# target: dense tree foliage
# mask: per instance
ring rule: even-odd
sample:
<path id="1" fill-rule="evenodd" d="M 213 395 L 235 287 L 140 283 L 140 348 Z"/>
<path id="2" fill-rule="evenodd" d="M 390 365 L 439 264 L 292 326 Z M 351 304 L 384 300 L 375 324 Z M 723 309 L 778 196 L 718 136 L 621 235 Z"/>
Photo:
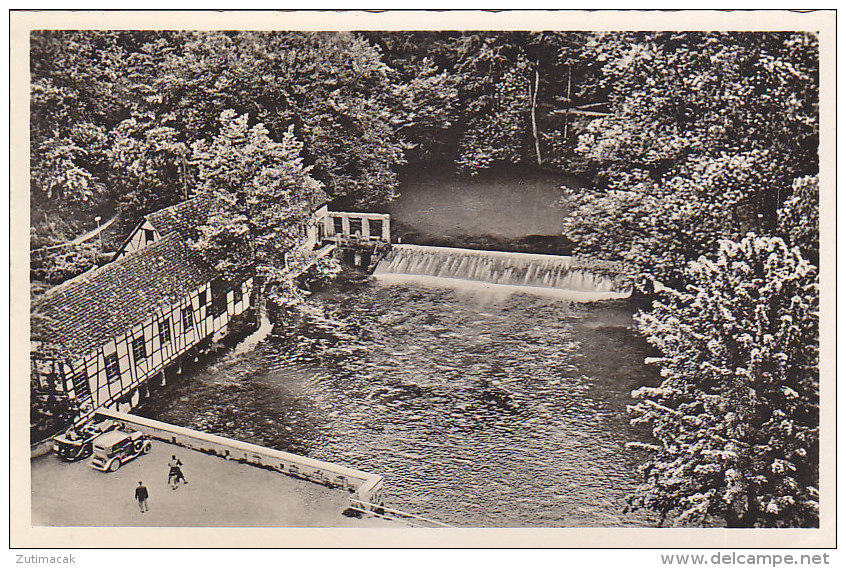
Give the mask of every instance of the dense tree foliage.
<path id="1" fill-rule="evenodd" d="M 428 122 L 434 129 L 410 129 L 406 137 L 420 149 L 423 157 L 432 162 L 454 164 L 462 172 L 474 174 L 497 164 L 519 164 L 567 169 L 570 173 L 582 171 L 584 160 L 574 152 L 577 134 L 587 123 L 586 118 L 601 113 L 605 100 L 595 77 L 599 67 L 587 47 L 591 34 L 582 32 L 450 32 L 371 32 L 367 35 L 383 52 L 385 61 L 407 81 L 417 75 L 428 76 L 433 67 L 438 70 L 437 81 L 428 84 L 429 100 L 439 104 L 436 114 L 425 103 L 418 110 L 444 119 Z M 448 107 L 443 102 L 454 99 Z"/>
<path id="2" fill-rule="evenodd" d="M 366 203 L 388 199 L 394 194 L 396 183 L 395 167 L 403 163 L 403 145 L 392 124 L 397 109 L 392 105 L 389 69 L 380 59 L 378 52 L 362 38 L 352 34 L 324 33 L 240 33 L 189 33 L 178 37 L 179 51 L 166 57 L 155 81 L 156 103 L 181 119 L 187 139 L 196 140 L 214 132 L 220 108 L 231 108 L 240 114 L 247 113 L 267 128 L 272 138 L 279 139 L 291 124 L 304 144 L 304 155 L 331 196 L 351 194 L 356 201 Z"/>
<path id="3" fill-rule="evenodd" d="M 131 225 L 138 215 L 182 200 L 196 182 L 196 170 L 186 159 L 192 142 L 215 135 L 220 109 L 229 108 L 265 125 L 271 139 L 279 141 L 291 125 L 303 146 L 303 158 L 331 197 L 349 195 L 348 203 L 366 208 L 395 196 L 398 172 L 404 163 L 442 163 L 471 174 L 501 163 L 558 168 L 581 173 L 594 181 L 597 188 L 570 194 L 573 210 L 564 229 L 582 253 L 630 262 L 668 282 L 681 277 L 685 263 L 713 247 L 717 238 L 739 237 L 749 230 L 775 232 L 779 210 L 793 192 L 793 180 L 817 174 L 817 41 L 812 34 L 776 33 L 403 32 L 333 33 L 247 32 L 48 32 L 32 35 L 32 187 L 36 233 L 50 245 L 81 233 L 78 221 L 104 202 L 120 208 Z M 43 223 L 42 209 L 65 211 L 71 234 L 55 234 Z"/>
<path id="4" fill-rule="evenodd" d="M 381 60 L 379 51 L 362 36 L 348 33 L 150 32 L 42 31 L 31 35 L 31 199 L 33 207 L 33 249 L 62 243 L 93 227 L 93 217 L 103 211 L 119 211 L 125 231 L 141 215 L 185 199 L 197 183 L 197 167 L 190 159 L 190 144 L 216 134 L 221 109 L 231 109 L 265 125 L 271 140 L 280 141 L 291 128 L 303 145 L 302 155 L 330 196 L 349 195 L 351 202 L 366 205 L 383 202 L 395 195 L 398 167 L 405 162 L 404 151 L 412 146 L 403 136 L 419 130 L 422 138 L 437 139 L 433 131 L 446 120 L 437 102 L 448 102 L 451 93 L 429 89 L 444 79 L 433 68 L 405 82 Z M 52 262 L 68 267 L 91 265 L 77 248 L 48 256 L 36 276 L 67 272 L 48 266 Z M 434 99 L 427 112 L 421 112 L 417 103 L 427 97 Z"/>
<path id="5" fill-rule="evenodd" d="M 570 192 L 571 213 L 564 226 L 580 253 L 626 262 L 648 282 L 660 281 L 661 299 L 639 317 L 639 329 L 661 352 L 662 385 L 636 391 L 635 421 L 649 423 L 658 442 L 655 455 L 643 466 L 644 483 L 631 498 L 631 506 L 650 508 L 683 524 L 718 518 L 730 526 L 814 526 L 818 524 L 818 292 L 812 263 L 818 260 L 818 159 L 818 79 L 816 38 L 810 34 L 620 33 L 594 35 L 586 46 L 602 64 L 597 91 L 607 97 L 609 114 L 592 120 L 580 134 L 578 147 L 597 188 Z M 699 258 L 719 248 L 716 260 Z M 781 234 L 795 249 L 789 249 L 775 234 Z M 744 236 L 749 230 L 764 236 Z"/>
<path id="6" fill-rule="evenodd" d="M 188 195 L 198 179 L 196 168 L 190 161 L 190 143 L 215 134 L 220 108 L 230 108 L 266 125 L 270 136 L 278 142 L 291 125 L 304 145 L 303 155 L 331 196 L 350 194 L 354 203 L 370 204 L 391 198 L 396 190 L 396 167 L 404 162 L 404 150 L 412 146 L 403 137 L 420 132 L 421 148 L 438 139 L 437 129 L 447 121 L 443 109 L 448 108 L 454 91 L 435 88 L 445 78 L 431 67 L 405 80 L 381 61 L 379 52 L 362 37 L 354 34 L 47 31 L 32 33 L 31 138 L 32 249 L 40 249 L 64 243 L 93 226 L 93 218 L 104 211 L 119 210 L 124 232 L 143 214 L 180 201 Z M 78 246 L 38 256 L 33 276 L 55 282 L 92 265 L 92 257 Z M 424 110 L 422 101 L 433 99 Z"/>
<path id="7" fill-rule="evenodd" d="M 593 39 L 595 57 L 604 62 L 601 75 L 602 89 L 608 96 L 611 114 L 592 121 L 581 135 L 579 148 L 596 176 L 600 189 L 572 195 L 574 211 L 564 229 L 585 253 L 624 260 L 664 281 L 679 282 L 686 262 L 711 249 L 719 238 L 738 238 L 748 231 L 774 233 L 778 210 L 791 193 L 793 179 L 817 173 L 818 115 L 817 40 L 810 34 L 711 33 L 600 34 Z"/>
<path id="8" fill-rule="evenodd" d="M 237 116 L 231 108 L 220 114 L 220 132 L 212 139 L 193 143 L 193 161 L 198 169 L 198 192 L 215 202 L 206 223 L 199 227 L 199 237 L 192 243 L 217 269 L 223 278 L 234 280 L 248 274 L 254 278 L 258 290 L 274 292 L 290 283 L 289 269 L 299 244 L 303 241 L 306 222 L 312 213 L 325 199 L 321 183 L 310 176 L 311 167 L 304 165 L 301 155 L 303 144 L 293 135 L 293 125 L 283 134 L 280 142 L 273 142 L 262 124 L 249 127 L 247 115 Z"/>
<path id="9" fill-rule="evenodd" d="M 761 237 L 750 234 L 739 242 L 723 241 L 715 258 L 700 258 L 688 266 L 689 290 L 680 293 L 666 288 L 651 312 L 638 315 L 639 329 L 661 353 L 662 383 L 656 387 L 643 387 L 633 394 L 641 401 L 631 408 L 637 421 L 649 424 L 658 443 L 653 456 L 642 467 L 646 482 L 634 495 L 630 504 L 658 510 L 664 517 L 674 513 L 676 522 L 697 522 L 717 517 L 731 526 L 818 526 L 819 392 L 818 357 L 818 287 L 815 268 L 777 237 Z"/>
<path id="10" fill-rule="evenodd" d="M 791 196 L 779 211 L 779 231 L 783 238 L 792 246 L 798 247 L 804 256 L 813 263 L 819 265 L 819 187 L 818 176 L 808 176 L 794 181 Z"/>

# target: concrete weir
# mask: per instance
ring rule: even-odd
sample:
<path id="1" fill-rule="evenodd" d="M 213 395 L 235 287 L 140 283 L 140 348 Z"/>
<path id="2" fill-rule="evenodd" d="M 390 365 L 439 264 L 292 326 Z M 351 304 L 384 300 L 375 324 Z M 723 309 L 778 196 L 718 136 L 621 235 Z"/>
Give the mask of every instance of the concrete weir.
<path id="1" fill-rule="evenodd" d="M 587 261 L 569 256 L 491 251 L 403 244 L 396 244 L 373 272 L 377 279 L 387 283 L 413 283 L 465 287 L 495 287 L 503 291 L 527 293 L 580 301 L 592 301 L 625 298 L 631 295 L 631 288 L 625 281 L 619 266 L 597 261 Z"/>

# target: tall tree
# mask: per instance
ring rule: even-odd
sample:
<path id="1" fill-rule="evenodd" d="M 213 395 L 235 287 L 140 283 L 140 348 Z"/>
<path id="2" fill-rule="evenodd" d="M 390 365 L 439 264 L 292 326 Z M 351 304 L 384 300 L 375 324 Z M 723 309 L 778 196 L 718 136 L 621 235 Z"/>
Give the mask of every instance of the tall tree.
<path id="1" fill-rule="evenodd" d="M 291 126 L 303 146 L 301 155 L 331 196 L 350 195 L 350 201 L 363 206 L 386 201 L 396 193 L 396 170 L 410 145 L 401 136 L 415 128 L 434 141 L 445 119 L 436 106 L 450 98 L 450 91 L 428 89 L 446 83 L 444 76 L 433 70 L 404 83 L 380 60 L 380 52 L 359 35 L 349 33 L 153 32 L 37 31 L 31 37 L 31 185 L 33 249 L 60 244 L 91 228 L 95 216 L 116 208 L 123 214 L 120 225 L 135 224 L 139 215 L 182 200 L 196 177 L 196 166 L 188 159 L 190 143 L 216 135 L 220 109 L 230 108 L 263 123 L 273 140 L 281 140 Z M 38 276 L 70 274 L 92 265 L 87 255 L 64 251 L 39 256 Z M 413 115 L 418 102 L 429 97 L 426 109 Z"/>
<path id="2" fill-rule="evenodd" d="M 637 315 L 638 328 L 661 353 L 659 360 L 663 382 L 657 387 L 645 387 L 635 391 L 634 422 L 650 424 L 657 443 L 653 454 L 641 468 L 645 482 L 630 499 L 630 506 L 656 510 L 665 518 L 671 514 L 678 523 L 695 523 L 717 518 L 732 527 L 795 527 L 818 526 L 819 392 L 818 349 L 818 286 L 815 268 L 779 238 L 749 235 L 738 242 L 722 241 L 714 259 L 701 258 L 687 267 L 688 291 L 664 289 L 651 312 Z"/>
<path id="3" fill-rule="evenodd" d="M 455 77 L 444 70 L 439 70 L 431 58 L 424 58 L 415 64 L 413 75 L 407 78 L 399 76 L 391 92 L 395 118 L 391 119 L 395 130 L 405 143 L 406 154 L 411 162 L 428 164 L 441 162 L 452 159 L 450 153 L 455 151 L 453 140 L 457 123 L 457 91 Z"/>
<path id="4" fill-rule="evenodd" d="M 253 276 L 260 303 L 267 296 L 279 302 L 285 301 L 286 295 L 296 294 L 289 268 L 296 260 L 298 248 L 303 239 L 305 223 L 314 209 L 326 199 L 321 183 L 310 176 L 311 167 L 304 164 L 301 155 L 303 144 L 294 137 L 293 126 L 285 131 L 278 142 L 271 139 L 266 128 L 261 123 L 250 126 L 248 115 L 238 116 L 231 108 L 220 114 L 220 132 L 212 139 L 193 143 L 193 160 L 198 169 L 198 191 L 214 200 L 215 205 L 192 245 L 214 265 L 224 278 L 236 279 L 248 275 Z"/>
<path id="5" fill-rule="evenodd" d="M 526 156 L 534 155 L 534 145 L 532 141 L 531 114 L 533 91 L 537 89 L 534 67 L 523 49 L 524 34 L 493 32 L 465 34 L 456 45 L 461 54 L 455 71 L 460 76 L 459 93 L 464 105 L 464 126 L 456 165 L 462 170 L 475 173 L 496 163 L 519 163 Z"/>
<path id="6" fill-rule="evenodd" d="M 497 163 L 506 163 L 561 168 L 571 172 L 583 170 L 574 153 L 576 136 L 586 126 L 586 118 L 605 114 L 605 99 L 597 76 L 599 66 L 587 46 L 594 35 L 583 32 L 469 32 L 452 39 L 452 46 L 458 57 L 453 67 L 458 87 L 459 105 L 462 110 L 460 126 L 460 145 L 457 163 L 461 169 L 473 173 Z"/>

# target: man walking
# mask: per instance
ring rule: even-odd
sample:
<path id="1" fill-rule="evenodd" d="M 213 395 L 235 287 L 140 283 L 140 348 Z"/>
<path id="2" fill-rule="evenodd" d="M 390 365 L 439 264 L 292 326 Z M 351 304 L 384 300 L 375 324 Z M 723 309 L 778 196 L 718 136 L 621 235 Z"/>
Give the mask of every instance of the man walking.
<path id="1" fill-rule="evenodd" d="M 182 463 L 175 455 L 172 455 L 172 459 L 169 463 L 169 482 L 171 485 L 172 489 L 176 489 L 180 480 L 181 480 L 186 484 L 188 483 L 181 469 Z"/>
<path id="2" fill-rule="evenodd" d="M 138 502 L 141 514 L 149 510 L 148 503 L 148 492 L 142 481 L 139 481 L 139 486 L 135 490 L 135 497 Z"/>

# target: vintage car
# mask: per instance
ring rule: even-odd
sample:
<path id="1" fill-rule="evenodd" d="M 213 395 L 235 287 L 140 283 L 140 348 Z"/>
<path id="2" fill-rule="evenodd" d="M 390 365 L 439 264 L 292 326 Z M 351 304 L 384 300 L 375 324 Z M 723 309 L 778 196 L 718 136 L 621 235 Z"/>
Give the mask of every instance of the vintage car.
<path id="1" fill-rule="evenodd" d="M 124 464 L 140 455 L 148 453 L 152 446 L 151 442 L 144 433 L 125 428 L 108 431 L 96 438 L 93 442 L 93 455 L 89 463 L 91 467 L 103 471 L 115 471 Z"/>
<path id="2" fill-rule="evenodd" d="M 107 419 L 99 422 L 89 421 L 70 428 L 63 433 L 55 437 L 53 443 L 53 450 L 63 461 L 77 461 L 89 457 L 92 452 L 92 441 L 101 434 L 114 429 L 119 425 L 113 420 Z"/>

